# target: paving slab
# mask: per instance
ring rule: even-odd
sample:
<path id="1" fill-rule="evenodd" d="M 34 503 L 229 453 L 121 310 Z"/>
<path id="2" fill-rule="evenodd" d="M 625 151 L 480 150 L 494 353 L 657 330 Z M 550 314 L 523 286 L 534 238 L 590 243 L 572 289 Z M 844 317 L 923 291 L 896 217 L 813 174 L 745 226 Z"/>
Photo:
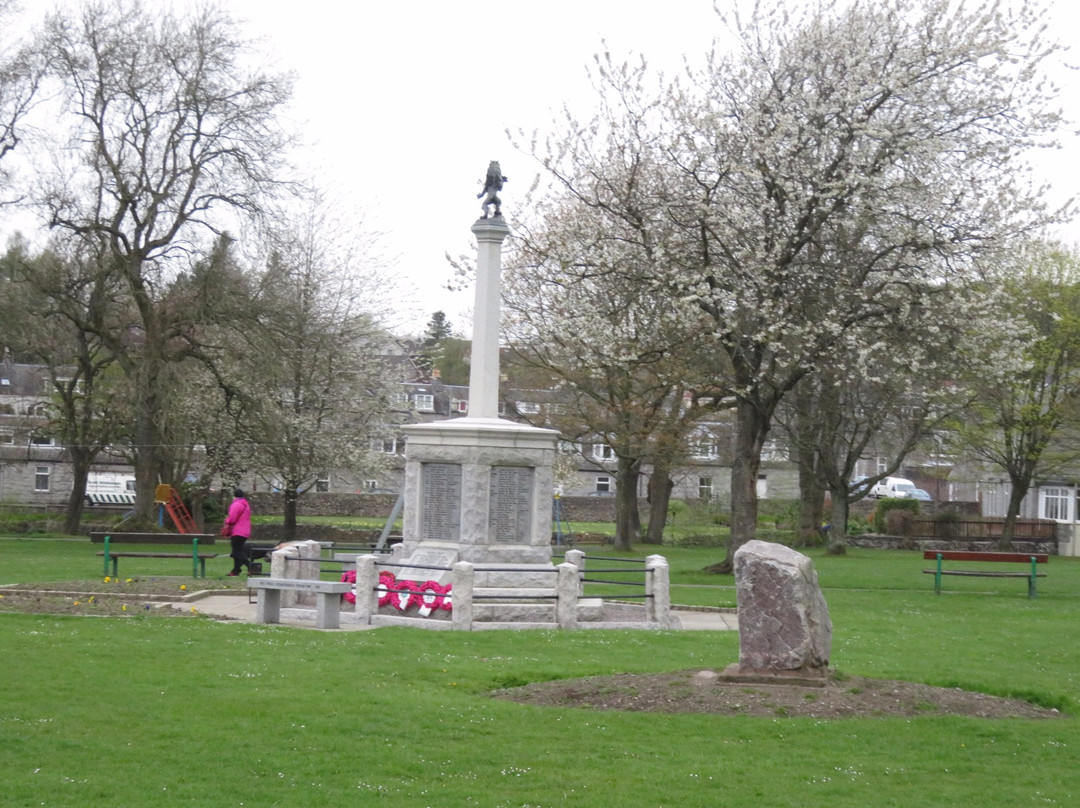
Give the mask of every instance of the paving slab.
<path id="1" fill-rule="evenodd" d="M 209 616 L 255 624 L 256 606 L 255 595 L 243 592 L 235 595 L 210 595 L 197 599 L 169 604 L 174 608 L 186 612 L 194 608 L 197 612 Z M 679 621 L 683 630 L 738 631 L 737 614 L 733 611 L 675 609 L 672 613 Z M 284 625 L 314 629 L 315 609 L 282 609 L 280 625 Z M 366 630 L 377 627 L 357 623 L 350 607 L 344 604 L 341 613 L 341 630 Z"/>

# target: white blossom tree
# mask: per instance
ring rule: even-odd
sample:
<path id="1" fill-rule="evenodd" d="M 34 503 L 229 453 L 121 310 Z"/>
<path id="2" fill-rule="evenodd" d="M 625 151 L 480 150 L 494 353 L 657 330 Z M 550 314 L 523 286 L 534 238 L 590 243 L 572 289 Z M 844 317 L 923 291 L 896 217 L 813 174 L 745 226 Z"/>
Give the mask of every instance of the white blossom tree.
<path id="1" fill-rule="evenodd" d="M 738 42 L 733 49 L 712 51 L 706 66 L 659 94 L 646 90 L 647 71 L 600 62 L 603 92 L 611 100 L 587 126 L 570 121 L 539 158 L 565 194 L 654 235 L 655 289 L 678 305 L 704 312 L 736 397 L 736 445 L 732 476 L 732 532 L 727 557 L 716 569 L 730 571 L 735 550 L 756 533 L 756 482 L 760 456 L 778 403 L 854 329 L 871 339 L 873 322 L 890 318 L 931 295 L 978 280 L 974 259 L 1003 245 L 1009 236 L 1042 222 L 1043 208 L 1028 183 L 1022 153 L 1054 130 L 1059 118 L 1048 106 L 1054 89 L 1041 83 L 1041 61 L 1056 49 L 1042 43 L 1038 13 L 1022 2 L 1009 12 L 987 2 L 971 8 L 943 0 L 838 3 L 822 0 L 794 9 L 781 2 L 727 20 Z"/>
<path id="2" fill-rule="evenodd" d="M 625 550 L 642 537 L 638 506 L 639 480 L 650 466 L 650 521 L 646 541 L 660 543 L 670 494 L 670 470 L 686 452 L 686 440 L 697 419 L 723 401 L 723 392 L 714 386 L 722 376 L 708 365 L 716 354 L 705 350 L 702 314 L 674 308 L 664 296 L 656 296 L 651 289 L 657 269 L 650 254 L 649 233 L 630 222 L 614 220 L 602 211 L 571 199 L 549 207 L 540 205 L 541 216 L 533 227 L 523 226 L 505 273 L 504 299 L 505 327 L 516 361 L 540 369 L 556 382 L 563 414 L 555 424 L 568 438 L 603 442 L 615 452 L 616 546 Z"/>
<path id="3" fill-rule="evenodd" d="M 376 476 L 384 459 L 371 443 L 393 419 L 390 404 L 395 378 L 380 356 L 386 335 L 378 317 L 384 300 L 393 293 L 377 259 L 376 240 L 358 228 L 347 227 L 329 213 L 331 205 L 315 192 L 303 207 L 279 218 L 284 222 L 266 236 L 270 251 L 254 305 L 257 317 L 238 349 L 248 376 L 237 383 L 254 406 L 240 427 L 253 448 L 253 472 L 284 493 L 285 536 L 295 535 L 298 498 L 338 472 Z"/>
<path id="4" fill-rule="evenodd" d="M 1021 341 L 1021 360 L 999 379 L 981 374 L 975 387 L 977 396 L 971 407 L 955 421 L 949 434 L 955 447 L 1003 471 L 1009 477 L 1010 493 L 1001 540 L 1008 542 L 1012 537 L 1021 506 L 1037 475 L 1051 476 L 1069 468 L 1080 456 L 1074 436 L 1080 423 L 1080 257 L 1076 249 L 1055 243 L 1038 241 L 1017 246 L 1004 266 L 1001 282 L 1007 309 L 1018 322 L 1013 331 Z"/>

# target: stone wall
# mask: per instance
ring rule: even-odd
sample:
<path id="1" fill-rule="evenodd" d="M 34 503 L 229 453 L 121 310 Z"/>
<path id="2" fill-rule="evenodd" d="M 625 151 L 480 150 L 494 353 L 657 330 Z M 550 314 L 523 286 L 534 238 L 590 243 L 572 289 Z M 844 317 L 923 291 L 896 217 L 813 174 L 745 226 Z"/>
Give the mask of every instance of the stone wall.
<path id="1" fill-rule="evenodd" d="M 300 497 L 297 504 L 297 515 L 312 516 L 354 516 L 380 518 L 388 518 L 397 499 L 397 494 L 314 493 L 309 493 Z M 284 498 L 281 493 L 269 492 L 252 492 L 247 496 L 255 514 L 281 516 L 284 512 Z"/>
<path id="2" fill-rule="evenodd" d="M 899 549 L 924 551 L 929 550 L 947 550 L 993 552 L 1002 550 L 996 542 L 975 540 L 951 541 L 871 534 L 845 538 L 844 543 L 850 547 L 893 550 Z M 1059 543 L 1057 539 L 1036 541 L 1014 540 L 1009 549 L 1014 552 L 1047 554 L 1054 555 L 1059 554 Z"/>

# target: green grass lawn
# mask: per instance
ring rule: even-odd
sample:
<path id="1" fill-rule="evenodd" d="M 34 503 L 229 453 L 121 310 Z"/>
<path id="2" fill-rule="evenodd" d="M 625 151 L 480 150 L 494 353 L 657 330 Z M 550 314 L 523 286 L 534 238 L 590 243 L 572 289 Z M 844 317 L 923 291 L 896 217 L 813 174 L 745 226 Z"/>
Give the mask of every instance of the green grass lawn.
<path id="1" fill-rule="evenodd" d="M 911 719 L 866 718 L 835 720 L 670 715 L 529 707 L 485 697 L 492 688 L 533 681 L 615 673 L 723 667 L 739 658 L 735 633 L 614 631 L 433 632 L 386 628 L 364 632 L 329 632 L 192 619 L 0 616 L 0 806 L 320 806 L 365 805 L 514 808 L 650 806 L 898 806 L 1076 805 L 1080 793 L 1080 560 L 1052 558 L 1036 599 L 1028 600 L 1024 581 L 1001 579 L 953 580 L 938 597 L 919 553 L 856 550 L 841 558 L 812 553 L 834 623 L 833 664 L 850 675 L 903 679 L 1023 697 L 1066 711 L 1060 721 L 986 720 L 929 715 Z M 83 541 L 0 540 L 0 583 L 95 578 L 101 572 L 100 546 Z M 732 581 L 699 572 L 722 555 L 716 550 L 666 549 L 676 602 L 707 606 L 735 600 Z M 653 547 L 627 555 L 643 559 Z"/>

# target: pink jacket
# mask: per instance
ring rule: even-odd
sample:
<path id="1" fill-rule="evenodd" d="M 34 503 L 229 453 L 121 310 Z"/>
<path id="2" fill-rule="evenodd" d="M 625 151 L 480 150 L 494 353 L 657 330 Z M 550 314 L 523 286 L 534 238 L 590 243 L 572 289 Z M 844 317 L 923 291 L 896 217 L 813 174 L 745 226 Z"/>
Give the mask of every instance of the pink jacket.
<path id="1" fill-rule="evenodd" d="M 243 497 L 234 498 L 229 507 L 226 520 L 222 531 L 224 536 L 234 536 L 248 538 L 251 534 L 251 510 L 248 501 Z"/>

